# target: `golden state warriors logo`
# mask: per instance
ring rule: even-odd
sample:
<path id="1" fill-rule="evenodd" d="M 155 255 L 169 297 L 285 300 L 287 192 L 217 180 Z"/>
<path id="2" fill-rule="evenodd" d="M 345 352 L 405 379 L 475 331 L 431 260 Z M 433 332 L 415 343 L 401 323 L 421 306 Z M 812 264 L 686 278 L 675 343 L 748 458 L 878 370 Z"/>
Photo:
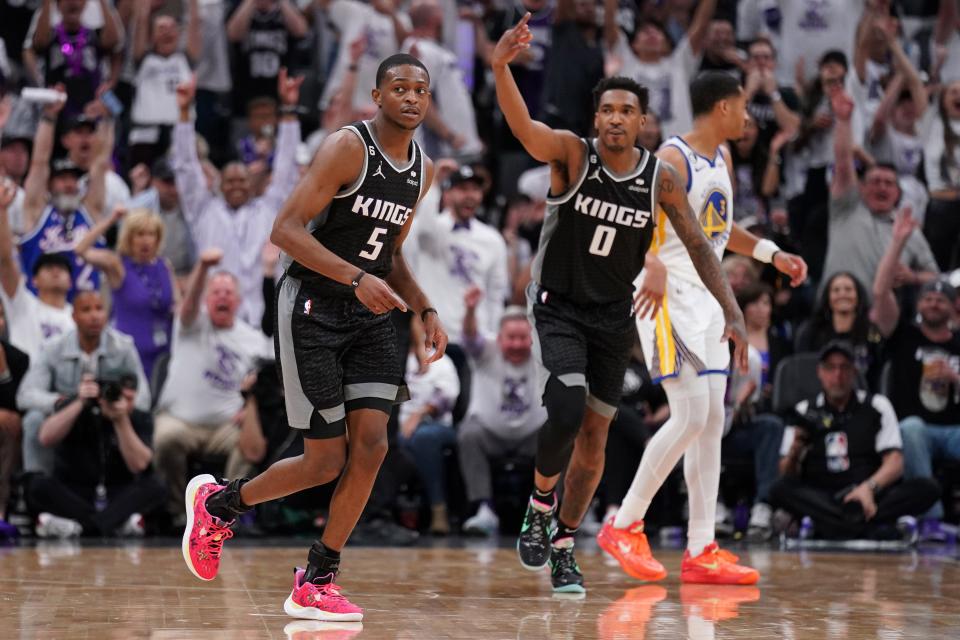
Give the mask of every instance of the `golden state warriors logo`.
<path id="1" fill-rule="evenodd" d="M 703 230 L 707 237 L 711 239 L 718 237 L 727 231 L 728 216 L 727 197 L 725 193 L 719 190 L 715 189 L 710 192 L 706 198 L 704 206 L 700 216 L 700 223 Z"/>

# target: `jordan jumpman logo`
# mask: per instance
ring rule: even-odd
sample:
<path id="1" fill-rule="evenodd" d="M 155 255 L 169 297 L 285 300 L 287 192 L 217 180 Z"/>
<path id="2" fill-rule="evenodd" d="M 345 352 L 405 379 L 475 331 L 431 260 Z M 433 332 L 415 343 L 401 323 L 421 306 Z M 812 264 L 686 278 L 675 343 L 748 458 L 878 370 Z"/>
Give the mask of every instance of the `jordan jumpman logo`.
<path id="1" fill-rule="evenodd" d="M 381 178 L 385 179 L 385 175 L 382 170 L 382 161 L 381 161 L 378 166 L 378 167 L 377 171 L 372 175 L 375 176 L 379 175 Z"/>

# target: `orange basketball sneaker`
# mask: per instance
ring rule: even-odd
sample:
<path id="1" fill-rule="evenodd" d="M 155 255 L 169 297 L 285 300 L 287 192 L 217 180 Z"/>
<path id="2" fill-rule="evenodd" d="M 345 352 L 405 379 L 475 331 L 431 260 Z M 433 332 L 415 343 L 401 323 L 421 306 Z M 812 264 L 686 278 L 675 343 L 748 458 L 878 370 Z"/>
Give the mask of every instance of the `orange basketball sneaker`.
<path id="1" fill-rule="evenodd" d="M 667 572 L 661 563 L 653 557 L 647 538 L 644 532 L 644 524 L 642 520 L 635 522 L 623 529 L 613 527 L 614 518 L 610 517 L 604 524 L 597 536 L 597 540 L 600 547 L 616 559 L 627 574 L 634 578 L 645 581 L 654 581 L 661 580 L 666 577 Z"/>
<path id="2" fill-rule="evenodd" d="M 685 551 L 681 566 L 681 582 L 688 583 L 722 584 L 735 585 L 749 585 L 756 584 L 759 579 L 759 572 L 755 569 L 737 564 L 739 560 L 737 556 L 720 548 L 714 540 L 697 557 L 691 557 L 689 550 Z"/>

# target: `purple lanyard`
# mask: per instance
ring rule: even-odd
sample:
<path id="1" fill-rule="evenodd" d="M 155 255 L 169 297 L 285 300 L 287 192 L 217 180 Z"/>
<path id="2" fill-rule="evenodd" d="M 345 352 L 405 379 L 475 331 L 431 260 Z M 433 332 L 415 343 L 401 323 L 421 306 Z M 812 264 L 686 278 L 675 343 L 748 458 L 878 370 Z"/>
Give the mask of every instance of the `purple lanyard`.
<path id="1" fill-rule="evenodd" d="M 74 77 L 84 75 L 85 71 L 83 64 L 83 52 L 86 47 L 88 42 L 89 30 L 82 25 L 72 42 L 62 23 L 56 26 L 57 39 L 60 44 L 60 49 L 69 68 Z"/>

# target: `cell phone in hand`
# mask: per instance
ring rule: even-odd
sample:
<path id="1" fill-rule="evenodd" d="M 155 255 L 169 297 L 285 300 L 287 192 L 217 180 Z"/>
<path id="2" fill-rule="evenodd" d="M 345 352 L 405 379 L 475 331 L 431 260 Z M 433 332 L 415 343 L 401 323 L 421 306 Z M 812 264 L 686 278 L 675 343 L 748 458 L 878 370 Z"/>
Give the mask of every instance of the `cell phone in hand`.
<path id="1" fill-rule="evenodd" d="M 112 90 L 106 90 L 100 97 L 101 101 L 112 115 L 115 118 L 122 114 L 124 110 L 122 103 Z"/>

